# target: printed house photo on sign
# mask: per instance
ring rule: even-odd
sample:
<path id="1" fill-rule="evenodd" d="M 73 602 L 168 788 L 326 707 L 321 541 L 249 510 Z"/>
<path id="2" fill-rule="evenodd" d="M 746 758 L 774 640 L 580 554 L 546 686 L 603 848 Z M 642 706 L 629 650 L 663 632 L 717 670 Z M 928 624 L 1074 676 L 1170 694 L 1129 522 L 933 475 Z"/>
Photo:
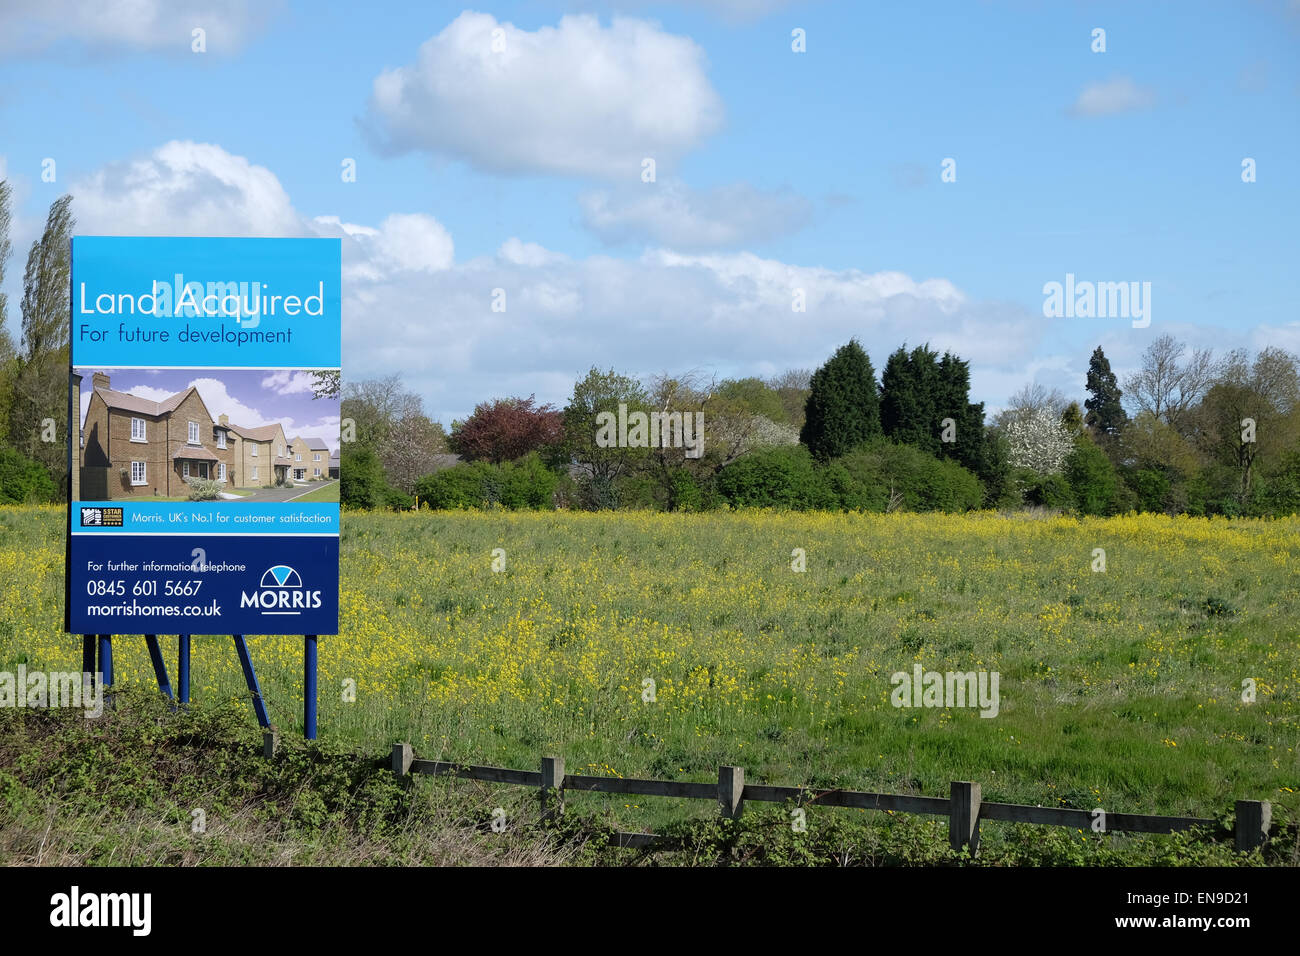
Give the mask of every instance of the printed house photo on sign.
<path id="1" fill-rule="evenodd" d="M 73 453 L 73 500 L 205 500 L 239 502 L 290 501 L 338 479 L 339 398 L 316 398 L 320 389 L 318 373 L 299 370 L 209 369 L 116 370 L 81 367 L 72 372 L 73 407 L 79 409 L 80 431 Z"/>

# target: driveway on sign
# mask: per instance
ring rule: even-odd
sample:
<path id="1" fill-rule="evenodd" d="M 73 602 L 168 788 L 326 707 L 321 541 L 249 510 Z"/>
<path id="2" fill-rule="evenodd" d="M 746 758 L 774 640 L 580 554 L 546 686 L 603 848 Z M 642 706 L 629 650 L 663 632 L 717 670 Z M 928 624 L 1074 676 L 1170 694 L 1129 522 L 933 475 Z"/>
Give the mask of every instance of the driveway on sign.
<path id="1" fill-rule="evenodd" d="M 303 485 L 281 488 L 263 489 L 241 498 L 237 501 L 231 500 L 230 504 L 237 505 L 241 502 L 285 502 L 324 488 L 336 483 L 336 479 L 333 481 L 311 482 Z"/>

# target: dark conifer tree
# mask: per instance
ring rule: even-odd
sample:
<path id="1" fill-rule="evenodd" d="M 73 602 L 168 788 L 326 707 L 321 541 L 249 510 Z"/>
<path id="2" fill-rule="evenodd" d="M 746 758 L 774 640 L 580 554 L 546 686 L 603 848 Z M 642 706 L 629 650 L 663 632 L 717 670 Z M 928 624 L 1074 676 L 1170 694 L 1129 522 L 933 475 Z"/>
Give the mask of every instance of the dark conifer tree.
<path id="1" fill-rule="evenodd" d="M 1116 437 L 1127 423 L 1128 417 L 1121 403 L 1122 394 L 1109 362 L 1102 349 L 1099 345 L 1092 354 L 1087 375 L 1086 387 L 1091 396 L 1083 403 L 1087 411 L 1084 423 L 1100 434 L 1109 437 Z"/>
<path id="2" fill-rule="evenodd" d="M 805 405 L 805 422 L 800 432 L 800 439 L 815 456 L 823 460 L 840 456 L 881 434 L 879 391 L 873 367 L 867 354 L 855 338 L 838 349 L 830 359 L 812 375 L 811 390 Z"/>

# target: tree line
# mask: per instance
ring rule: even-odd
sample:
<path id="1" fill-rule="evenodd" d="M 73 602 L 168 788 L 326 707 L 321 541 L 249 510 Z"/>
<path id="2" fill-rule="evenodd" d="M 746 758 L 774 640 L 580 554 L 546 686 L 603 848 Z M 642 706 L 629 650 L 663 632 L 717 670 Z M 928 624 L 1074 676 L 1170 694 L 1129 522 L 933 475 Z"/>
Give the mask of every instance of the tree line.
<path id="1" fill-rule="evenodd" d="M 1215 355 L 1164 335 L 1152 342 L 1121 386 L 1100 346 L 1091 355 L 1082 404 L 1058 391 L 1029 383 L 987 422 L 983 404 L 971 402 L 969 363 L 923 345 L 891 352 L 879 373 L 856 339 L 840 347 L 816 370 L 792 369 L 774 377 L 719 379 L 697 369 L 642 378 L 593 367 L 577 381 L 563 407 L 537 403 L 535 396 L 494 398 L 445 430 L 397 376 L 343 383 L 336 372 L 317 374 L 316 395 L 342 398 L 341 496 L 345 505 L 364 508 L 465 507 L 700 510 L 731 506 L 869 510 L 1039 507 L 1099 515 L 1144 511 L 1199 515 L 1273 515 L 1300 512 L 1300 359 L 1277 347 Z M 66 424 L 72 198 L 64 195 L 51 205 L 42 234 L 28 249 L 23 275 L 19 342 L 6 332 L 8 301 L 0 291 L 0 502 L 57 501 L 67 495 Z M 702 452 L 696 457 L 679 445 L 623 446 L 600 440 L 599 416 L 623 411 L 670 416 L 699 412 L 703 421 Z M 0 180 L 0 284 L 10 259 L 11 188 Z"/>
<path id="2" fill-rule="evenodd" d="M 577 382 L 565 406 L 538 405 L 532 395 L 482 402 L 466 420 L 454 422 L 449 433 L 422 417 L 418 397 L 403 392 L 397 377 L 345 389 L 343 418 L 375 423 L 387 407 L 403 409 L 385 426 L 358 428 L 373 437 L 343 444 L 343 501 L 356 507 L 543 508 L 701 510 L 730 506 L 874 511 L 1044 508 L 1094 516 L 1143 511 L 1199 515 L 1273 515 L 1300 512 L 1300 359 L 1278 348 L 1215 356 L 1165 335 L 1152 342 L 1122 388 L 1101 346 L 1090 357 L 1083 404 L 1035 383 L 1027 385 L 987 422 L 983 404 L 970 401 L 969 363 L 925 345 L 894 350 L 878 377 L 868 354 L 855 339 L 843 345 L 817 371 L 791 370 L 774 378 L 713 379 L 697 371 L 641 379 L 594 367 Z M 650 413 L 703 412 L 703 454 L 693 458 L 677 447 L 612 447 L 597 440 L 599 414 L 620 409 Z M 424 444 L 392 447 L 387 440 L 398 427 L 424 436 Z M 403 393 L 401 403 L 375 397 Z"/>

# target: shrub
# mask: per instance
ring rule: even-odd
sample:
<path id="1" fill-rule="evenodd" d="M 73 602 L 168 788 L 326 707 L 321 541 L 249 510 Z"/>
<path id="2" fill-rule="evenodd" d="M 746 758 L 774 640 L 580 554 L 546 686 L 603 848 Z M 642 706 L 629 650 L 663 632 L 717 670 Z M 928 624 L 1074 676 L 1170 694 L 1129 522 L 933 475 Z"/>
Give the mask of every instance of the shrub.
<path id="1" fill-rule="evenodd" d="M 341 456 L 340 473 L 340 501 L 345 506 L 368 509 L 379 508 L 385 506 L 387 483 L 383 467 L 377 455 L 367 447 L 354 448 L 350 445 L 345 445 Z"/>
<path id="2" fill-rule="evenodd" d="M 1081 434 L 1076 441 L 1074 449 L 1066 460 L 1064 472 L 1079 511 L 1083 514 L 1101 516 L 1115 514 L 1118 508 L 1118 478 L 1113 465 L 1103 451 L 1086 435 Z"/>
<path id="3" fill-rule="evenodd" d="M 1280 467 L 1266 476 L 1258 483 L 1252 496 L 1251 511 L 1256 514 L 1287 515 L 1300 513 L 1300 452 L 1294 452 L 1284 458 Z"/>
<path id="4" fill-rule="evenodd" d="M 743 507 L 764 507 L 798 509 L 838 507 L 838 503 L 823 481 L 806 445 L 772 447 L 753 452 L 725 466 L 718 475 L 718 490 L 732 505 Z"/>
<path id="5" fill-rule="evenodd" d="M 1043 475 L 1031 469 L 1026 468 L 1016 470 L 1016 480 L 1021 491 L 1023 501 L 1029 505 L 1054 509 L 1071 510 L 1077 506 L 1071 486 L 1065 476 L 1059 473 Z"/>
<path id="6" fill-rule="evenodd" d="M 1127 481 L 1136 496 L 1140 510 L 1150 512 L 1164 512 L 1171 490 L 1171 481 L 1164 472 L 1156 469 L 1146 468 L 1136 470 Z M 1205 496 L 1203 490 L 1198 496 L 1203 510 Z"/>
<path id="7" fill-rule="evenodd" d="M 212 479 L 190 478 L 185 480 L 189 487 L 188 500 L 195 501 L 202 501 L 217 500 L 222 489 L 221 483 Z"/>
<path id="8" fill-rule="evenodd" d="M 883 478 L 878 457 L 867 451 L 860 451 L 851 454 L 844 459 L 834 460 L 822 467 L 822 480 L 828 492 L 844 511 L 884 512 L 889 504 L 888 482 Z"/>
<path id="9" fill-rule="evenodd" d="M 679 468 L 671 474 L 671 500 L 669 504 L 672 510 L 687 512 L 697 512 L 706 509 L 705 494 L 699 483 L 693 474 L 685 468 Z"/>
<path id="10" fill-rule="evenodd" d="M 495 471 L 494 467 L 485 462 L 463 463 L 429 474 L 416 481 L 415 492 L 421 503 L 438 510 L 454 510 L 480 507 L 495 495 L 495 484 L 486 480 L 489 474 Z"/>
<path id="11" fill-rule="evenodd" d="M 560 477 L 546 467 L 539 454 L 533 452 L 516 461 L 497 465 L 482 461 L 460 464 L 422 477 L 415 483 L 415 493 L 421 504 L 436 510 L 458 510 L 497 506 L 517 510 L 552 509 Z"/>
<path id="12" fill-rule="evenodd" d="M 867 510 L 885 510 L 892 499 L 907 510 L 963 512 L 981 507 L 984 497 L 984 487 L 974 474 L 954 461 L 938 458 L 913 446 L 881 441 L 873 443 L 845 456 L 838 463 L 850 478 L 847 488 L 842 485 L 843 478 L 828 474 L 829 484 L 842 483 L 839 492 L 842 506 Z"/>
<path id="13" fill-rule="evenodd" d="M 14 448 L 0 448 L 0 504 L 44 503 L 54 501 L 58 496 L 58 490 L 48 471 L 40 463 L 27 458 Z"/>
<path id="14" fill-rule="evenodd" d="M 384 502 L 387 507 L 396 510 L 410 510 L 414 504 L 414 500 L 412 496 L 407 494 L 399 489 L 390 485 L 386 485 L 384 491 Z"/>
<path id="15" fill-rule="evenodd" d="M 545 465 L 537 452 L 531 452 L 518 460 L 501 464 L 501 503 L 512 510 L 548 510 L 554 507 L 554 495 L 558 482 L 558 476 Z"/>

